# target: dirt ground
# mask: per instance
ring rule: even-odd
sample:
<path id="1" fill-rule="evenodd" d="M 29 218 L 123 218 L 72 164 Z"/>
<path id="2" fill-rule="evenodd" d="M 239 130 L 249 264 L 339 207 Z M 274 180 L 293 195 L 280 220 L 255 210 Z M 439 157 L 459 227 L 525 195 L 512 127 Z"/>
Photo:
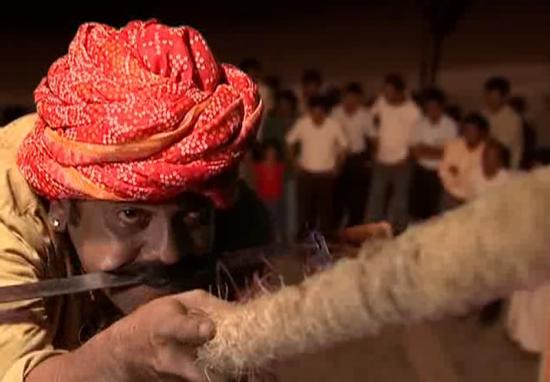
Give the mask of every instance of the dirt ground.
<path id="1" fill-rule="evenodd" d="M 382 332 L 379 336 L 347 344 L 316 355 L 308 355 L 281 366 L 278 373 L 282 382 L 308 381 L 345 382 L 359 381 L 366 382 L 394 381 L 429 382 L 484 382 L 488 381 L 509 382 L 537 382 L 538 362 L 537 357 L 523 353 L 506 338 L 502 322 L 483 328 L 478 322 L 476 314 L 465 318 L 451 318 L 438 322 L 399 328 L 391 328 Z"/>
<path id="2" fill-rule="evenodd" d="M 507 338 L 504 326 L 505 314 L 501 314 L 500 320 L 489 326 L 481 326 L 477 312 L 468 316 L 457 318 L 451 317 L 440 321 L 401 327 L 387 328 L 377 336 L 342 345 L 318 354 L 304 356 L 279 366 L 277 373 L 281 382 L 315 381 L 334 382 L 410 382 L 537 382 L 539 363 L 538 357 L 523 352 Z M 287 279 L 296 281 L 300 275 L 296 261 L 278 261 L 276 266 Z"/>

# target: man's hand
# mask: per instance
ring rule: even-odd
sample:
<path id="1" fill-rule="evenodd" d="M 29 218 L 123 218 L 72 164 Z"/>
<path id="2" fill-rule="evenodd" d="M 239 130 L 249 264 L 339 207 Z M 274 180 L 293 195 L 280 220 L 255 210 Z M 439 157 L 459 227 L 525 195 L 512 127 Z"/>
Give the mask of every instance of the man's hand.
<path id="1" fill-rule="evenodd" d="M 194 291 L 187 293 L 165 297 L 151 302 L 125 318 L 112 327 L 116 357 L 128 372 L 123 381 L 141 381 L 162 380 L 166 378 L 170 380 L 191 382 L 207 380 L 205 373 L 195 363 L 196 348 L 214 337 L 215 333 L 214 323 L 208 319 L 207 314 L 227 308 L 227 304 L 202 291 Z"/>
<path id="2" fill-rule="evenodd" d="M 379 223 L 373 223 L 356 226 L 344 229 L 341 233 L 341 237 L 346 243 L 357 246 L 361 245 L 365 241 L 369 239 L 378 238 L 391 238 L 393 235 L 392 229 L 390 224 L 386 222 L 381 222 Z"/>
<path id="3" fill-rule="evenodd" d="M 217 299 L 203 291 L 194 291 L 186 293 L 164 297 L 150 302 L 98 334 L 78 349 L 67 354 L 49 358 L 34 368 L 26 378 L 26 382 L 43 382 L 47 381 L 68 382 L 148 382 L 152 381 L 193 382 L 222 381 L 221 377 L 205 372 L 196 363 L 196 349 L 215 336 L 214 324 L 207 315 L 230 308 L 230 304 Z"/>
<path id="4" fill-rule="evenodd" d="M 441 159 L 443 155 L 443 147 L 435 146 L 428 145 L 423 143 L 420 143 L 413 147 L 412 151 L 414 155 L 417 160 L 424 159 Z"/>

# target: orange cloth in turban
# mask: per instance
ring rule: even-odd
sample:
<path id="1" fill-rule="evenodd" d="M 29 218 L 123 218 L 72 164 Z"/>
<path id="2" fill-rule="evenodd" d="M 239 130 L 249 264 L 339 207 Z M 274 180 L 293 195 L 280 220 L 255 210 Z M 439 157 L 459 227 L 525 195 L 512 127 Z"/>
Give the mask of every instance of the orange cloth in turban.
<path id="1" fill-rule="evenodd" d="M 239 161 L 256 131 L 262 108 L 256 86 L 249 77 L 233 66 L 217 63 L 201 34 L 190 27 L 169 28 L 154 21 L 146 22 L 136 21 L 119 30 L 100 24 L 86 24 L 81 26 L 66 55 L 54 63 L 36 90 L 35 97 L 39 117 L 35 130 L 25 140 L 19 149 L 18 164 L 26 179 L 37 192 L 50 199 L 68 198 L 131 201 L 159 201 L 172 198 L 185 191 L 199 192 L 211 197 L 218 206 L 226 205 L 236 176 Z"/>

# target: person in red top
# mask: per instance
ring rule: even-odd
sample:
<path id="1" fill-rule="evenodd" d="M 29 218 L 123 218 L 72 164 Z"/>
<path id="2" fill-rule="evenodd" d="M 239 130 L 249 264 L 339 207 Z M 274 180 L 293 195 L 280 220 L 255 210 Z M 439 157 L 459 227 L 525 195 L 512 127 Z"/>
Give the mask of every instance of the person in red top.
<path id="1" fill-rule="evenodd" d="M 254 172 L 256 184 L 256 191 L 261 200 L 263 201 L 270 211 L 277 241 L 284 241 L 284 224 L 285 220 L 284 197 L 285 166 L 283 162 L 280 145 L 275 141 L 267 141 L 262 146 L 259 160 L 254 166 Z"/>

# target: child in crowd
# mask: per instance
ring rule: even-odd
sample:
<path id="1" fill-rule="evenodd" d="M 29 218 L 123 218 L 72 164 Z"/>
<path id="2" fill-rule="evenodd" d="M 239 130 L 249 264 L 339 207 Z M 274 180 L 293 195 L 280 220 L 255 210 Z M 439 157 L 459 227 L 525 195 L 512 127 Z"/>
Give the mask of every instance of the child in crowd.
<path id="1" fill-rule="evenodd" d="M 284 228 L 285 218 L 284 195 L 284 186 L 285 166 L 282 157 L 282 149 L 278 141 L 270 140 L 262 144 L 259 160 L 254 165 L 254 172 L 256 188 L 256 192 L 268 208 L 272 217 L 276 240 L 280 242 L 285 240 Z"/>

